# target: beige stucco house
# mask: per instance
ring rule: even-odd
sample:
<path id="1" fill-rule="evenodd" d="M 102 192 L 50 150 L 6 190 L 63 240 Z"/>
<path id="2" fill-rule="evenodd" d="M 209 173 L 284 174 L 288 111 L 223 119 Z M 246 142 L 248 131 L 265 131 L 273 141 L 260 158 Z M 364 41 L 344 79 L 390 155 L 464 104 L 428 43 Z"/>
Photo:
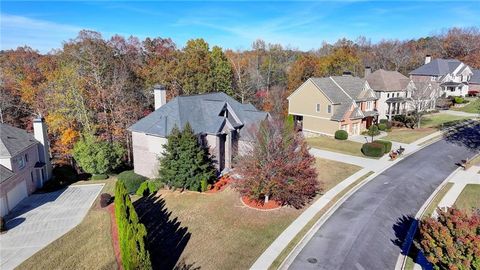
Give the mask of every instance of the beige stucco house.
<path id="1" fill-rule="evenodd" d="M 305 82 L 288 97 L 288 109 L 289 115 L 293 115 L 297 129 L 301 129 L 306 136 L 318 135 L 321 134 L 333 136 L 335 132 L 340 129 L 345 130 L 352 135 L 358 135 L 363 131 L 369 128 L 376 120 L 378 115 L 377 109 L 377 97 L 365 79 L 348 75 L 342 76 L 335 76 L 320 78 L 310 78 Z"/>
<path id="2" fill-rule="evenodd" d="M 6 124 L 0 124 L 0 216 L 4 216 L 10 212 L 18 203 L 32 193 L 38 188 L 41 188 L 45 182 L 49 180 L 52 174 L 52 168 L 50 160 L 47 131 L 44 119 L 42 117 L 33 120 L 34 135 L 26 131 Z"/>
<path id="3" fill-rule="evenodd" d="M 206 94 L 176 97 L 166 103 L 166 90 L 161 86 L 156 85 L 154 89 L 155 101 L 155 111 L 138 121 L 129 128 L 132 134 L 132 142 L 135 173 L 151 178 L 156 178 L 158 174 L 159 164 L 158 158 L 162 156 L 168 136 L 174 126 L 181 129 L 187 122 L 191 125 L 201 144 L 208 148 L 218 170 L 231 169 L 233 158 L 244 151 L 252 139 L 252 128 L 269 117 L 268 113 L 258 110 L 251 104 L 243 104 L 222 92 L 208 93 Z"/>

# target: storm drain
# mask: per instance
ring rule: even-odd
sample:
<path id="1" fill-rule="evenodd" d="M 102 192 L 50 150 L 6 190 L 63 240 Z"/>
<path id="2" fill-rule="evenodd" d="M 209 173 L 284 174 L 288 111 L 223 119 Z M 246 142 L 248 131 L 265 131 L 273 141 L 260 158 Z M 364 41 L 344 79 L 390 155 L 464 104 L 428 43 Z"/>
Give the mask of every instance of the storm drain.
<path id="1" fill-rule="evenodd" d="M 308 258 L 307 261 L 312 264 L 313 264 L 317 263 L 317 259 L 315 258 Z"/>

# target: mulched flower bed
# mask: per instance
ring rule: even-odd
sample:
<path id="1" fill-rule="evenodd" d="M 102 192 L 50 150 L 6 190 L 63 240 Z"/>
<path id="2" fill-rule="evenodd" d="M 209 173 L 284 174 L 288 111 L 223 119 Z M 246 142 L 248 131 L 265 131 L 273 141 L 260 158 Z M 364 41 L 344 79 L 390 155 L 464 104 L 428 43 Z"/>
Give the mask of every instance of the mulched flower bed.
<path id="1" fill-rule="evenodd" d="M 123 269 L 121 259 L 120 249 L 119 244 L 118 227 L 116 221 L 115 214 L 115 210 L 114 203 L 111 203 L 110 205 L 106 207 L 108 212 L 110 213 L 111 221 L 111 226 L 112 242 L 117 263 L 118 267 L 118 269 L 122 270 Z"/>
<path id="2" fill-rule="evenodd" d="M 231 182 L 232 180 L 231 178 L 227 176 L 223 176 L 214 184 L 213 185 L 211 189 L 206 191 L 206 193 L 215 193 L 223 191 Z"/>
<path id="3" fill-rule="evenodd" d="M 244 195 L 241 199 L 244 204 L 248 207 L 261 210 L 269 210 L 278 209 L 282 207 L 282 205 L 278 202 L 273 200 L 269 200 L 267 203 L 259 202 L 255 200 L 252 200 L 245 196 Z"/>

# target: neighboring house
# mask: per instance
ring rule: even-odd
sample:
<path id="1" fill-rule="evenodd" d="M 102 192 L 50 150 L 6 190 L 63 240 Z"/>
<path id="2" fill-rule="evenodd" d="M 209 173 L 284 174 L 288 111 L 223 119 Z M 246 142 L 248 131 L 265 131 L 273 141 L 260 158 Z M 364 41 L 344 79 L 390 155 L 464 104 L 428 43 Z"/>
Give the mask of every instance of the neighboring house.
<path id="1" fill-rule="evenodd" d="M 365 79 L 360 78 L 349 75 L 337 76 L 319 78 L 310 78 L 305 82 L 288 97 L 289 106 L 288 110 L 290 115 L 293 115 L 297 128 L 301 130 L 307 136 L 322 134 L 334 136 L 335 131 L 340 129 L 344 130 L 353 135 L 358 135 L 363 131 L 369 128 L 377 119 L 378 114 L 376 110 L 377 97 Z"/>
<path id="2" fill-rule="evenodd" d="M 368 67 L 367 67 L 365 72 L 367 80 L 370 86 L 376 93 L 379 99 L 377 102 L 377 108 L 379 115 L 379 119 L 391 119 L 393 116 L 401 114 L 406 114 L 414 110 L 426 111 L 435 109 L 437 93 L 430 82 L 417 82 L 415 83 L 410 79 L 396 71 L 388 71 L 381 69 L 371 73 Z"/>
<path id="3" fill-rule="evenodd" d="M 472 71 L 472 75 L 469 81 L 469 94 L 474 94 L 478 96 L 480 93 L 480 69 L 473 69 Z"/>
<path id="4" fill-rule="evenodd" d="M 218 171 L 232 168 L 232 159 L 244 149 L 253 138 L 251 132 L 253 127 L 269 117 L 268 113 L 257 110 L 253 105 L 240 103 L 225 93 L 219 92 L 188 96 L 179 96 L 166 103 L 166 90 L 160 86 L 155 86 L 154 90 L 155 100 L 155 111 L 132 125 L 129 129 L 132 134 L 132 141 L 134 165 L 134 171 L 138 174 L 152 178 L 157 177 L 159 166 L 158 158 L 162 155 L 169 134 L 174 126 L 180 129 L 184 127 L 186 123 L 190 124 L 197 135 L 201 144 L 208 148 L 216 164 Z"/>
<path id="5" fill-rule="evenodd" d="M 431 60 L 431 56 L 427 55 L 425 59 L 425 64 L 409 73 L 411 79 L 415 82 L 430 82 L 434 88 L 438 86 L 441 90 L 440 96 L 463 96 L 467 95 L 469 88 L 469 81 L 472 75 L 472 71 L 469 66 L 456 59 L 437 59 Z"/>
<path id="6" fill-rule="evenodd" d="M 49 180 L 52 174 L 52 168 L 50 160 L 47 131 L 44 118 L 38 118 L 33 120 L 34 134 L 29 133 L 25 130 L 10 126 L 6 124 L 0 124 L 0 216 L 5 216 L 22 200 L 39 188 L 43 186 L 45 182 Z"/>

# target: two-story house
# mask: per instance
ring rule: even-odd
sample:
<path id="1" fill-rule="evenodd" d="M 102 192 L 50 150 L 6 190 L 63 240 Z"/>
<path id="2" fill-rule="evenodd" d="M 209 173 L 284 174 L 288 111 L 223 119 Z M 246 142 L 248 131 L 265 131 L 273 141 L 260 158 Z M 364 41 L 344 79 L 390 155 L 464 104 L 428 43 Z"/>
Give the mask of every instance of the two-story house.
<path id="1" fill-rule="evenodd" d="M 34 135 L 26 131 L 6 124 L 0 124 L 0 216 L 4 216 L 10 212 L 18 203 L 32 193 L 38 188 L 41 188 L 45 182 L 49 180 L 52 174 L 52 168 L 50 160 L 47 131 L 44 119 L 42 117 L 33 120 Z"/>
<path id="2" fill-rule="evenodd" d="M 424 111 L 435 110 L 436 100 L 438 95 L 437 90 L 429 81 L 415 82 L 400 73 L 396 71 L 388 71 L 381 69 L 371 73 L 369 68 L 367 67 L 365 72 L 366 76 L 366 79 L 371 87 L 376 93 L 378 98 L 377 107 L 379 115 L 379 119 L 391 119 L 394 115 L 407 114 L 417 110 Z"/>
<path id="3" fill-rule="evenodd" d="M 430 55 L 427 55 L 425 59 L 425 64 L 414 70 L 409 73 L 411 79 L 415 82 L 430 82 L 434 88 L 438 88 L 441 89 L 440 96 L 466 96 L 469 90 L 469 81 L 472 75 L 472 70 L 469 66 L 458 60 L 454 59 L 436 59 L 432 60 Z"/>
<path id="4" fill-rule="evenodd" d="M 313 136 L 321 134 L 333 136 L 335 132 L 340 129 L 347 131 L 350 135 L 358 135 L 367 129 L 377 120 L 378 114 L 376 108 L 378 99 L 366 80 L 348 74 L 341 76 L 335 76 L 320 78 L 311 78 L 306 81 L 287 98 L 289 103 L 288 108 L 289 115 L 293 115 L 297 128 L 303 131 L 306 136 Z"/>

